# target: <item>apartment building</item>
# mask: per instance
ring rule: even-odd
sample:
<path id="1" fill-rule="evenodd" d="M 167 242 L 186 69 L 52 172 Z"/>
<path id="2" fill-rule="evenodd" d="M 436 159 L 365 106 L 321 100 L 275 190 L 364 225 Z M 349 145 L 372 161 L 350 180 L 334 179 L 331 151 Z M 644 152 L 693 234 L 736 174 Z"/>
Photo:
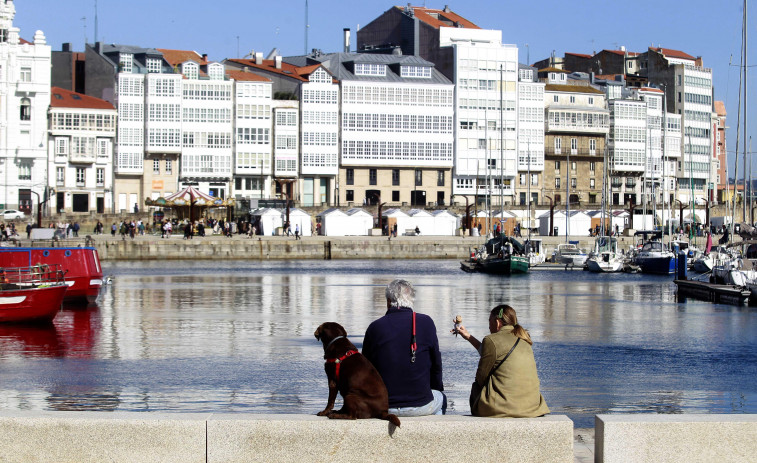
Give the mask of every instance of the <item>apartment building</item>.
<path id="1" fill-rule="evenodd" d="M 16 11 L 13 0 L 5 0 L 0 3 L 0 73 L 2 80 L 0 92 L 3 96 L 0 108 L 0 141 L 0 177 L 2 184 L 0 188 L 0 208 L 15 208 L 30 214 L 36 201 L 48 199 L 47 139 L 48 117 L 47 112 L 50 102 L 50 76 L 51 50 L 42 31 L 36 31 L 32 42 L 21 39 L 19 28 L 12 26 Z"/>
<path id="2" fill-rule="evenodd" d="M 545 124 L 545 159 L 543 196 L 552 200 L 554 204 L 563 204 L 568 200 L 573 207 L 589 204 L 595 205 L 601 203 L 601 196 L 606 138 L 609 132 L 609 112 L 606 108 L 606 98 L 604 92 L 584 82 L 569 80 L 566 71 L 554 68 L 539 69 L 539 79 L 545 83 L 544 99 L 546 117 Z"/>
<path id="3" fill-rule="evenodd" d="M 434 63 L 437 69 L 455 83 L 455 165 L 452 192 L 455 196 L 473 196 L 492 204 L 525 202 L 528 186 L 522 177 L 526 176 L 536 189 L 531 191 L 533 200 L 539 201 L 542 196 L 544 155 L 543 125 L 543 85 L 528 79 L 520 79 L 517 46 L 504 44 L 501 30 L 484 30 L 447 8 L 441 9 L 408 6 L 391 8 L 358 31 L 358 50 L 367 53 L 389 53 L 399 51 L 404 55 L 418 56 Z"/>
<path id="4" fill-rule="evenodd" d="M 113 149 L 115 144 L 117 112 L 114 106 L 107 101 L 52 86 L 49 115 L 48 188 L 53 200 L 48 203 L 48 209 L 54 212 L 109 213 L 113 212 Z"/>
<path id="5" fill-rule="evenodd" d="M 713 144 L 713 156 L 714 160 L 713 173 L 711 177 L 714 189 L 717 193 L 709 200 L 714 201 L 721 201 L 724 196 L 724 191 L 727 187 L 728 178 L 727 171 L 727 154 L 726 131 L 726 112 L 724 102 L 715 100 L 713 118 L 713 131 L 715 134 Z"/>

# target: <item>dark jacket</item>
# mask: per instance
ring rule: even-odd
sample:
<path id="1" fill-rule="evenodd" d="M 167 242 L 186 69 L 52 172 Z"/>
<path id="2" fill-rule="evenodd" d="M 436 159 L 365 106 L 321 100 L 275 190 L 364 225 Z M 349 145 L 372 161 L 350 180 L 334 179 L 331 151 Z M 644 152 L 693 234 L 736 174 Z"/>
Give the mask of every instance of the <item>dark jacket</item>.
<path id="1" fill-rule="evenodd" d="M 415 363 L 411 362 L 412 309 L 404 308 L 389 309 L 384 316 L 370 324 L 365 334 L 362 353 L 378 370 L 388 390 L 390 408 L 424 406 L 433 400 L 431 389 L 443 391 L 442 363 L 434 321 L 427 315 L 416 313 L 416 331 L 417 349 Z"/>

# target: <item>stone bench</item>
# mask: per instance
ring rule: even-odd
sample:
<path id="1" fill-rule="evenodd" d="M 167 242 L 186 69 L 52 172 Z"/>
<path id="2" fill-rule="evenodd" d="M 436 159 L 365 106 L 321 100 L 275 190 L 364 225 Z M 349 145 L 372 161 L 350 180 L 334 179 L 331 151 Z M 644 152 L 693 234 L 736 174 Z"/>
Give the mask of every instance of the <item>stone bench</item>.
<path id="1" fill-rule="evenodd" d="M 757 415 L 733 414 L 706 415 L 670 414 L 623 414 L 621 415 L 596 415 L 595 420 L 595 461 L 600 463 L 623 462 L 693 463 L 698 462 L 737 462 L 754 461 L 757 456 Z"/>
<path id="2" fill-rule="evenodd" d="M 81 463 L 109 461 L 116 462 L 206 462 L 210 463 L 290 461 L 306 462 L 371 461 L 410 462 L 426 461 L 443 462 L 477 461 L 518 462 L 573 462 L 573 422 L 565 416 L 557 415 L 531 419 L 491 419 L 456 415 L 412 418 L 401 418 L 402 428 L 397 428 L 382 420 L 331 420 L 310 415 L 113 413 L 103 412 L 10 412 L 0 412 L 0 457 L 19 463 L 75 461 Z"/>

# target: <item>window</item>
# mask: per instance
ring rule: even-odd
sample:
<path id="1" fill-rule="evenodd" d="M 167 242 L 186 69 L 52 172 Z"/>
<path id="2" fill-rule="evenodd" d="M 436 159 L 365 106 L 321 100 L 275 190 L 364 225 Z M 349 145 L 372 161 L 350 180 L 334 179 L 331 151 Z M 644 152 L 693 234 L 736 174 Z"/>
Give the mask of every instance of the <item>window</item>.
<path id="1" fill-rule="evenodd" d="M 20 106 L 20 121 L 31 121 L 31 102 L 29 98 L 22 98 Z"/>
<path id="2" fill-rule="evenodd" d="M 161 60 L 159 59 L 151 58 L 147 58 L 146 63 L 146 65 L 148 73 L 161 73 Z"/>
<path id="3" fill-rule="evenodd" d="M 444 186 L 445 184 L 445 171 L 443 170 L 438 170 L 437 173 L 437 186 Z"/>
<path id="4" fill-rule="evenodd" d="M 133 55 L 128 53 L 120 53 L 119 58 L 119 72 L 132 73 Z"/>
<path id="5" fill-rule="evenodd" d="M 526 205 L 526 194 L 525 192 L 521 192 L 519 196 L 519 204 L 522 205 Z"/>
<path id="6" fill-rule="evenodd" d="M 561 154 L 561 138 L 555 138 L 554 141 L 554 154 Z"/>
<path id="7" fill-rule="evenodd" d="M 555 161 L 555 170 L 558 174 L 560 172 L 561 166 L 560 161 Z"/>
<path id="8" fill-rule="evenodd" d="M 165 163 L 165 173 L 168 174 L 172 174 L 172 160 L 166 160 Z"/>
<path id="9" fill-rule="evenodd" d="M 188 79 L 198 79 L 199 75 L 199 67 L 197 63 L 193 62 L 187 62 L 182 65 L 182 73 Z"/>
<path id="10" fill-rule="evenodd" d="M 19 81 L 22 82 L 31 82 L 32 80 L 32 72 L 31 67 L 21 67 L 20 70 Z"/>
<path id="11" fill-rule="evenodd" d="M 77 186 L 82 186 L 85 184 L 86 178 L 86 172 L 85 168 L 76 168 L 76 182 Z"/>
<path id="12" fill-rule="evenodd" d="M 526 185 L 526 174 L 520 174 L 519 177 L 519 184 L 522 185 Z"/>
<path id="13" fill-rule="evenodd" d="M 560 188 L 561 186 L 561 179 L 559 178 L 555 178 L 555 188 Z"/>
<path id="14" fill-rule="evenodd" d="M 577 184 L 577 179 L 575 178 L 571 178 L 571 188 L 576 188 Z"/>
<path id="15" fill-rule="evenodd" d="M 593 97 L 589 97 L 588 99 L 588 103 L 589 105 L 593 105 L 594 103 L 594 99 Z"/>
<path id="16" fill-rule="evenodd" d="M 557 103 L 559 102 L 559 98 L 558 95 L 554 95 L 553 98 L 553 102 Z"/>
<path id="17" fill-rule="evenodd" d="M 478 142 L 478 148 L 481 149 L 485 149 L 487 148 L 486 143 L 486 139 L 479 139 Z"/>
<path id="18" fill-rule="evenodd" d="M 369 169 L 369 184 L 372 185 L 377 185 L 377 169 Z"/>
<path id="19" fill-rule="evenodd" d="M 57 137 L 55 140 L 55 155 L 60 156 L 66 156 L 68 153 L 68 141 L 69 141 L 67 137 Z"/>
<path id="20" fill-rule="evenodd" d="M 415 172 L 415 186 L 422 186 L 422 170 L 418 169 L 416 169 Z"/>
<path id="21" fill-rule="evenodd" d="M 395 202 L 399 202 L 400 200 L 400 192 L 396 190 L 392 191 L 392 201 Z"/>
<path id="22" fill-rule="evenodd" d="M 590 142 L 590 155 L 595 155 L 596 153 L 596 139 L 591 139 Z"/>
<path id="23" fill-rule="evenodd" d="M 571 154 L 577 154 L 577 139 L 575 138 L 571 138 Z"/>
<path id="24" fill-rule="evenodd" d="M 576 100 L 575 96 L 571 95 L 569 100 L 571 104 L 576 102 Z"/>
<path id="25" fill-rule="evenodd" d="M 577 163 L 574 161 L 572 161 L 571 164 L 571 171 L 574 171 L 575 172 L 577 167 Z"/>
<path id="26" fill-rule="evenodd" d="M 392 185 L 395 186 L 399 186 L 400 184 L 400 170 L 398 169 L 392 169 Z"/>
<path id="27" fill-rule="evenodd" d="M 595 172 L 595 162 L 591 162 L 590 161 L 589 166 L 591 172 Z"/>
<path id="28" fill-rule="evenodd" d="M 591 178 L 593 179 L 590 179 L 590 185 L 589 185 L 591 189 L 595 188 L 595 179 Z"/>
<path id="29" fill-rule="evenodd" d="M 386 76 L 386 65 L 382 64 L 356 63 L 355 66 L 354 73 L 355 75 L 374 76 Z"/>
<path id="30" fill-rule="evenodd" d="M 154 159 L 153 162 L 153 173 L 156 174 L 160 174 L 160 160 L 156 159 Z"/>
<path id="31" fill-rule="evenodd" d="M 495 159 L 488 159 L 488 168 L 491 170 L 495 170 L 497 167 L 497 160 Z"/>
<path id="32" fill-rule="evenodd" d="M 64 185 L 65 181 L 65 167 L 56 167 L 56 184 L 60 186 Z"/>
<path id="33" fill-rule="evenodd" d="M 354 190 L 346 190 L 346 201 L 351 202 L 355 201 L 354 200 Z"/>
<path id="34" fill-rule="evenodd" d="M 97 186 L 103 186 L 104 184 L 104 175 L 105 169 L 103 168 L 97 168 L 96 172 L 96 176 Z"/>
<path id="35" fill-rule="evenodd" d="M 354 185 L 354 169 L 350 168 L 349 168 L 347 169 L 346 170 L 346 184 L 349 185 Z"/>
<path id="36" fill-rule="evenodd" d="M 538 185 L 538 174 L 531 174 L 531 185 L 534 186 Z"/>

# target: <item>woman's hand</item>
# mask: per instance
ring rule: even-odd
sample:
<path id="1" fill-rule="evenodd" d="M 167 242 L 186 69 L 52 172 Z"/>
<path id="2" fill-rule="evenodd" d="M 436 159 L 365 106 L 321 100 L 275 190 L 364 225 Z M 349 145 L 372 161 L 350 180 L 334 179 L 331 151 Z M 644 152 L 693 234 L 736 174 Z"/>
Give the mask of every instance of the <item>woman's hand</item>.
<path id="1" fill-rule="evenodd" d="M 460 335 L 463 339 L 468 340 L 471 336 L 463 325 L 461 325 L 455 330 L 452 331 L 455 332 Z"/>

